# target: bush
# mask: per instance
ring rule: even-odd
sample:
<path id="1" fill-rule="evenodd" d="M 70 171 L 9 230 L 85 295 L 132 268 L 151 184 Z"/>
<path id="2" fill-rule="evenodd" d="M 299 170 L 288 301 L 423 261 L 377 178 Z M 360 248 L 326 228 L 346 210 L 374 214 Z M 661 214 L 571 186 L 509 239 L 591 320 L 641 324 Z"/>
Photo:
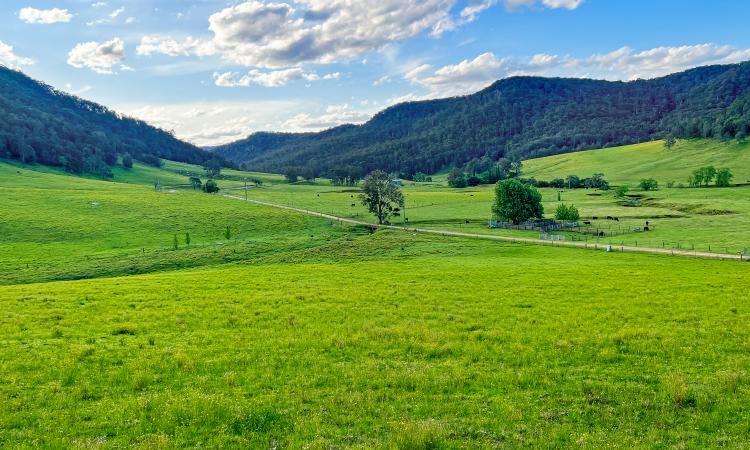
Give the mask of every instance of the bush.
<path id="1" fill-rule="evenodd" d="M 132 169 L 133 165 L 133 161 L 132 157 L 129 153 L 125 153 L 122 159 L 122 164 L 124 168 L 128 169 Z"/>
<path id="2" fill-rule="evenodd" d="M 478 177 L 474 176 L 472 176 L 467 179 L 467 185 L 473 187 L 482 184 L 482 180 Z"/>
<path id="3" fill-rule="evenodd" d="M 568 206 L 564 204 L 560 204 L 556 209 L 555 214 L 555 219 L 562 221 L 578 221 L 580 218 L 579 210 L 573 205 Z"/>
<path id="4" fill-rule="evenodd" d="M 651 178 L 647 179 L 642 179 L 639 184 L 639 188 L 644 191 L 653 191 L 658 190 L 658 183 L 655 179 Z"/>
<path id="5" fill-rule="evenodd" d="M 616 198 L 621 198 L 625 197 L 625 196 L 629 190 L 629 186 L 625 185 L 621 185 L 616 188 L 614 194 Z"/>
<path id="6" fill-rule="evenodd" d="M 219 192 L 219 188 L 217 184 L 214 180 L 207 180 L 203 186 L 203 191 L 206 193 L 214 193 Z"/>
<path id="7" fill-rule="evenodd" d="M 464 173 L 458 168 L 454 168 L 448 175 L 447 181 L 449 186 L 455 188 L 465 188 L 467 185 L 467 180 Z"/>

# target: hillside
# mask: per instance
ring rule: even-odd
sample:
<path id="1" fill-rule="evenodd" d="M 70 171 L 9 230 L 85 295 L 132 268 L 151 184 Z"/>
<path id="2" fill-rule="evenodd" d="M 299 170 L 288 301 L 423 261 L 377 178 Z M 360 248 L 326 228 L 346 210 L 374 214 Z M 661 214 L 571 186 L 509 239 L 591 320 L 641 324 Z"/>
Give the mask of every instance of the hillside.
<path id="1" fill-rule="evenodd" d="M 173 137 L 170 133 L 153 127 L 142 121 L 124 117 L 102 106 L 59 91 L 47 85 L 34 80 L 19 72 L 0 66 L 0 157 L 61 167 L 72 173 L 91 173 L 111 177 L 111 167 L 117 163 L 118 157 L 128 154 L 136 160 L 152 165 L 160 165 L 159 158 L 199 164 L 212 157 L 209 153 Z"/>
<path id="2" fill-rule="evenodd" d="M 474 159 L 487 166 L 501 157 L 521 159 L 650 141 L 671 132 L 680 137 L 744 137 L 750 126 L 750 63 L 703 67 L 656 79 L 627 82 L 531 77 L 515 77 L 502 80 L 475 94 L 463 97 L 400 104 L 386 109 L 361 126 L 346 125 L 319 133 L 288 134 L 280 133 L 257 133 L 244 140 L 215 148 L 216 153 L 254 170 L 278 172 L 288 167 L 306 167 L 324 175 L 342 167 L 355 166 L 367 171 L 375 168 L 412 174 L 418 171 L 433 173 L 445 167 L 462 165 Z"/>
<path id="3" fill-rule="evenodd" d="M 686 184 L 687 178 L 694 169 L 710 165 L 720 168 L 724 167 L 732 169 L 735 183 L 743 183 L 750 178 L 750 143 L 724 142 L 718 140 L 693 139 L 680 141 L 671 149 L 666 149 L 661 141 L 657 141 L 611 148 L 593 150 L 533 159 L 524 161 L 524 177 L 533 177 L 542 181 L 574 175 L 588 177 L 595 173 L 604 173 L 607 180 L 614 183 L 626 183 L 637 184 L 642 178 L 654 178 L 661 183 L 672 181 Z"/>

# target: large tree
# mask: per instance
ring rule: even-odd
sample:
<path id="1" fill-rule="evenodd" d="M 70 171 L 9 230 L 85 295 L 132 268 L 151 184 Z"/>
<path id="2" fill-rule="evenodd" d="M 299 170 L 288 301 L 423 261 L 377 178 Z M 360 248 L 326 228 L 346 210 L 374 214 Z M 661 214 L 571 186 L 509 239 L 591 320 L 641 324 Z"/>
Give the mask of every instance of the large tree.
<path id="1" fill-rule="evenodd" d="M 404 198 L 400 189 L 393 181 L 389 175 L 382 171 L 376 170 L 368 175 L 364 180 L 363 193 L 359 195 L 363 205 L 368 207 L 368 210 L 376 216 L 379 224 L 385 223 L 393 214 L 396 210 L 404 205 Z"/>
<path id="2" fill-rule="evenodd" d="M 544 210 L 541 201 L 541 195 L 533 186 L 527 185 L 515 179 L 510 179 L 501 181 L 496 184 L 496 197 L 492 209 L 493 214 L 500 220 L 517 224 L 525 222 L 532 218 L 542 218 Z"/>

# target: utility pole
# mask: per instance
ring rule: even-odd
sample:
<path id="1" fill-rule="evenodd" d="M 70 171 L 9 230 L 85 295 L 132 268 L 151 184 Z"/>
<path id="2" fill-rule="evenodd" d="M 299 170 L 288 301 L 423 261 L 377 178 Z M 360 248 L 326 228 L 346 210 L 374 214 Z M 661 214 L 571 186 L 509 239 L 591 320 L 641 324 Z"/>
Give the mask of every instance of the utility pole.
<path id="1" fill-rule="evenodd" d="M 248 193 L 247 178 L 244 178 L 244 183 L 245 199 L 246 203 L 248 200 Z"/>

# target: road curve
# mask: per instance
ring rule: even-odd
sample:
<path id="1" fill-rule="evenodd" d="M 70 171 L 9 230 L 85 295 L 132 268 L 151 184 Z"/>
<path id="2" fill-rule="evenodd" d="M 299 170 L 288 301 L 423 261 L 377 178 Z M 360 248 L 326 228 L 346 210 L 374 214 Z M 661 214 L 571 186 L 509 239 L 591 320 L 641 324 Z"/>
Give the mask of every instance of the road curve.
<path id="1" fill-rule="evenodd" d="M 282 209 L 350 224 L 367 226 L 384 229 L 391 229 L 418 233 L 457 237 L 480 239 L 549 246 L 560 247 L 572 247 L 599 250 L 604 250 L 607 245 L 568 241 L 551 241 L 538 239 L 462 232 L 443 230 L 428 229 L 391 225 L 381 225 L 337 216 L 310 210 L 283 205 L 275 203 L 256 200 L 228 194 L 224 194 L 225 197 L 264 206 Z M 740 254 L 728 254 L 645 247 L 623 246 L 612 245 L 612 251 L 643 253 L 726 260 L 750 261 L 750 256 L 744 256 Z"/>

